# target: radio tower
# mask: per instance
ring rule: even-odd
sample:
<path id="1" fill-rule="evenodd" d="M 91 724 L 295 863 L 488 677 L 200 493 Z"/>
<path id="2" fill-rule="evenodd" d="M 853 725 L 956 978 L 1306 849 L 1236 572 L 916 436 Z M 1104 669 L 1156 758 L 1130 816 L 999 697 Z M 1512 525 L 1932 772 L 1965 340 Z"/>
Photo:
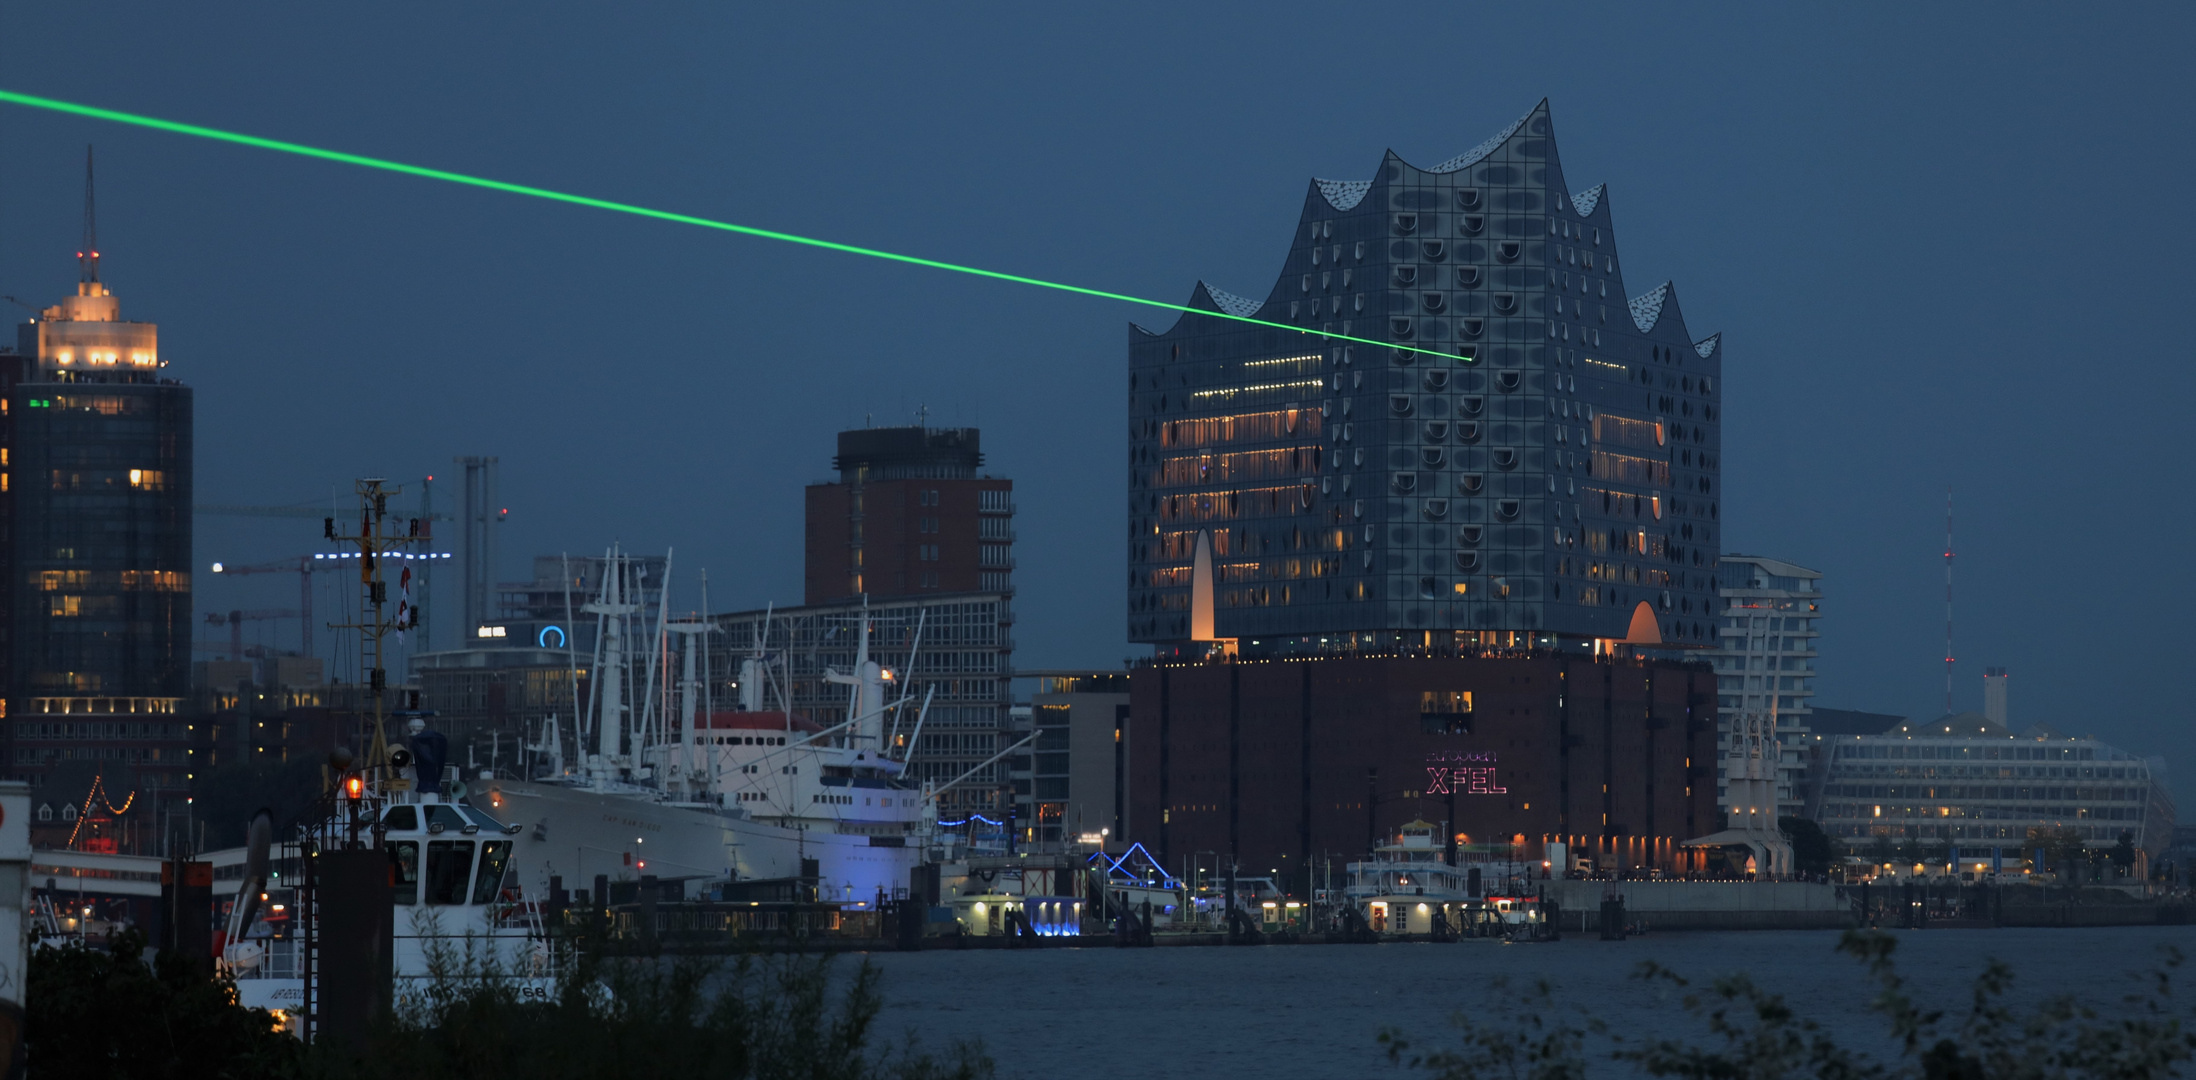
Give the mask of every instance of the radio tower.
<path id="1" fill-rule="evenodd" d="M 1946 505 L 1946 538 L 1944 555 L 1946 575 L 1945 679 L 1945 715 L 1953 713 L 1953 667 L 1955 663 L 1953 649 L 1953 562 L 1954 558 L 1953 543 L 1952 491 L 1948 487 Z"/>

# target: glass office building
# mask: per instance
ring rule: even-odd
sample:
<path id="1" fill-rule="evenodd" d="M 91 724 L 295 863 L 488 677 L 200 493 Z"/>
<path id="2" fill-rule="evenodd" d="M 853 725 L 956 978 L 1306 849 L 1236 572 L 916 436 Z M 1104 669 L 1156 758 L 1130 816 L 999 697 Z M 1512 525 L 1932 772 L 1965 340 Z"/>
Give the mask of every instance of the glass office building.
<path id="1" fill-rule="evenodd" d="M 1389 153 L 1369 181 L 1312 181 L 1277 282 L 1262 301 L 1199 284 L 1173 327 L 1129 332 L 1129 637 L 1161 647 L 1232 638 L 1246 653 L 1465 646 L 1594 649 L 1605 643 L 1716 645 L 1714 569 L 1719 526 L 1720 338 L 1689 333 L 1670 283 L 1629 294 L 1604 186 L 1574 192 L 1561 171 L 1546 102 L 1464 155 L 1424 168 Z M 1283 324 L 1287 329 L 1228 320 L 1223 313 Z"/>
<path id="2" fill-rule="evenodd" d="M 1717 619 L 1720 648 L 1709 658 L 1716 669 L 1719 759 L 1724 770 L 1719 776 L 1718 803 L 1724 801 L 1734 759 L 1751 735 L 1774 747 L 1776 796 L 1780 815 L 1800 815 L 1806 801 L 1815 663 L 1822 601 L 1819 572 L 1779 560 L 1739 554 L 1723 554 L 1716 570 L 1723 607 Z"/>
<path id="3" fill-rule="evenodd" d="M 0 522 L 6 530 L 4 583 L 10 775 L 39 782 L 62 761 L 97 762 L 111 791 L 138 789 L 181 795 L 188 779 L 179 706 L 189 692 L 191 661 L 192 393 L 165 375 L 154 323 L 120 321 L 117 299 L 98 279 L 95 251 L 87 260 L 77 293 L 18 327 L 16 351 L 3 359 L 5 394 L 0 400 Z"/>

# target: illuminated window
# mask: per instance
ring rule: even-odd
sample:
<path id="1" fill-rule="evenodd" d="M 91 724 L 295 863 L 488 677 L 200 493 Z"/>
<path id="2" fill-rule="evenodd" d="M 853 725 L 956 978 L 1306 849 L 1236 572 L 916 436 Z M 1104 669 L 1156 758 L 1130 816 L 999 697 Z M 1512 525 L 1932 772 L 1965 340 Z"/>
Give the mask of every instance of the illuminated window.
<path id="1" fill-rule="evenodd" d="M 55 617 L 75 617 L 81 615 L 82 605 L 82 597 L 71 595 L 51 597 L 49 605 L 49 615 Z"/>

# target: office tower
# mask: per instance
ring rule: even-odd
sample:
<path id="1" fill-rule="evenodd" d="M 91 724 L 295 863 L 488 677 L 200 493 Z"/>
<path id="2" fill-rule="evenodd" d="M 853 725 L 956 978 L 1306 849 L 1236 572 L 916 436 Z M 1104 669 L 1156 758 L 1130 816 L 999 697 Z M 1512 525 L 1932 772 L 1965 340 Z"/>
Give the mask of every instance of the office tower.
<path id="1" fill-rule="evenodd" d="M 1263 300 L 1197 285 L 1190 307 L 1288 325 L 1289 330 L 1188 313 L 1166 330 L 1130 329 L 1129 637 L 1161 647 L 1230 639 L 1247 654 L 1416 648 L 1533 647 L 1592 652 L 1616 642 L 1713 647 L 1713 573 L 1719 530 L 1720 335 L 1692 336 L 1669 282 L 1629 295 L 1605 186 L 1574 191 L 1562 172 L 1546 102 L 1468 153 L 1426 168 L 1389 153 L 1368 181 L 1311 181 L 1278 281 Z M 1376 341 L 1337 342 L 1320 331 Z"/>
<path id="2" fill-rule="evenodd" d="M 2007 696 L 2009 673 L 2004 667 L 1987 667 L 1984 676 L 1984 713 L 1989 721 L 2002 727 L 2008 724 Z"/>
<path id="3" fill-rule="evenodd" d="M 122 321 L 117 297 L 101 279 L 87 162 L 85 237 L 76 292 L 18 327 L 15 352 L 0 363 L 0 523 L 4 523 L 5 672 L 9 775 L 43 785 L 64 763 L 90 764 L 117 807 L 134 791 L 150 807 L 181 800 L 187 784 L 187 734 L 177 708 L 190 691 L 192 504 L 192 393 L 165 375 L 154 323 Z M 68 784 L 89 788 L 89 777 Z"/>
<path id="4" fill-rule="evenodd" d="M 1779 815 L 1799 814 L 1805 801 L 1807 753 L 1821 597 L 1819 572 L 1775 559 L 1727 553 L 1720 558 L 1717 577 L 1723 607 L 1716 620 L 1722 646 L 1711 656 L 1717 672 L 1719 803 L 1727 799 L 1729 781 L 1742 757 L 1762 750 L 1772 770 Z"/>
<path id="5" fill-rule="evenodd" d="M 1012 481 L 979 473 L 983 461 L 978 429 L 911 427 L 853 429 L 839 433 L 836 482 L 809 485 L 806 493 L 805 602 L 815 606 L 865 594 L 877 599 L 973 592 L 1011 594 L 1013 561 Z"/>

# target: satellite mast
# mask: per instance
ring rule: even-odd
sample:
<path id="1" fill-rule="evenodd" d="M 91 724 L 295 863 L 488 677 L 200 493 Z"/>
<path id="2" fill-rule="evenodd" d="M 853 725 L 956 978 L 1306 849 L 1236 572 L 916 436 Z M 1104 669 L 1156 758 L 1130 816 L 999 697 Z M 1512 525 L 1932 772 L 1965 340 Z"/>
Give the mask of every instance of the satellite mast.
<path id="1" fill-rule="evenodd" d="M 84 203 L 84 221 L 82 247 L 78 254 L 80 269 L 80 283 L 99 283 L 98 266 L 99 253 L 97 249 L 93 155 L 93 147 L 87 143 Z"/>

